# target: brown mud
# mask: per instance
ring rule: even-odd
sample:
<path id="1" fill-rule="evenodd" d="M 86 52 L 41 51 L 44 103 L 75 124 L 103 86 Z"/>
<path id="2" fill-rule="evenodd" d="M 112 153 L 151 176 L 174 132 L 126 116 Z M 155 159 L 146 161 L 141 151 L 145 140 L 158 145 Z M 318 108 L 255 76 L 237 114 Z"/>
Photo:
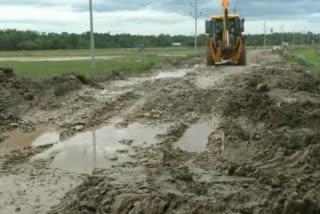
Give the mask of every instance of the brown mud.
<path id="1" fill-rule="evenodd" d="M 134 75 L 126 75 L 115 72 L 108 76 L 98 77 L 93 80 L 73 74 L 45 78 L 37 82 L 17 76 L 10 72 L 0 72 L 0 143 L 0 191 L 0 213 L 119 213 L 208 213 L 281 214 L 302 213 L 311 214 L 320 213 L 320 79 L 266 51 L 251 50 L 248 57 L 250 64 L 246 66 L 227 66 L 207 67 L 203 64 L 173 65 L 149 73 Z"/>

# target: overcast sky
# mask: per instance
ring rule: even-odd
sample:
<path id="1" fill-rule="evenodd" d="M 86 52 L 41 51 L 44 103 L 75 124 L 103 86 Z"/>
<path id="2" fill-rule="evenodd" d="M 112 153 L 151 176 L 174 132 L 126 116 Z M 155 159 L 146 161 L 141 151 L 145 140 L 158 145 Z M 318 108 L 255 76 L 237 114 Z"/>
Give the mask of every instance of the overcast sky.
<path id="1" fill-rule="evenodd" d="M 194 33 L 194 21 L 190 13 L 194 10 L 190 4 L 193 0 L 93 0 L 94 8 L 94 19 L 95 31 L 100 32 L 143 34 L 147 35 L 164 33 L 167 34 L 179 34 L 190 35 Z M 13 28 L 25 30 L 35 30 L 41 32 L 74 32 L 78 33 L 88 31 L 89 25 L 88 0 L 0 0 L 1 7 L 0 20 L 0 28 L 3 29 Z M 264 20 L 267 20 L 268 32 L 272 26 L 275 32 L 280 31 L 282 25 L 284 25 L 284 31 L 297 32 L 309 31 L 320 32 L 320 0 L 230 0 L 230 9 L 233 9 L 236 1 L 241 16 L 246 19 L 246 33 L 262 33 Z M 221 13 L 221 0 L 198 0 L 200 16 L 199 23 L 199 32 L 204 33 L 204 20 L 212 15 Z"/>

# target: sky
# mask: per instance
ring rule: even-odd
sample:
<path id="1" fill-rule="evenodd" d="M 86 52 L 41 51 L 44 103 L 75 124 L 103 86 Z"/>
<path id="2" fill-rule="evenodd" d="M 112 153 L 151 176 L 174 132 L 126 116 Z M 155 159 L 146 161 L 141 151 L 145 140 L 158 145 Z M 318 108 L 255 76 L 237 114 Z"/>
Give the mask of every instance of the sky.
<path id="1" fill-rule="evenodd" d="M 175 35 L 179 34 L 188 35 L 194 35 L 194 10 L 195 0 L 96 0 L 92 0 L 94 9 L 94 28 L 96 32 L 108 32 L 112 34 L 126 33 L 148 35 L 157 35 L 161 33 Z M 0 29 L 34 30 L 40 32 L 66 32 L 81 33 L 89 30 L 89 0 L 0 0 L 1 9 L 0 18 Z M 230 4 L 230 10 L 233 11 L 236 5 L 241 16 L 246 19 L 245 29 L 247 34 L 259 33 L 263 33 L 265 20 L 267 20 L 267 29 L 269 33 L 271 29 L 275 32 L 280 32 L 282 24 L 285 32 L 303 32 L 312 31 L 316 33 L 320 33 L 320 0 L 229 0 Z M 198 29 L 199 33 L 204 33 L 205 20 L 212 15 L 222 14 L 221 4 L 221 0 L 198 0 Z"/>

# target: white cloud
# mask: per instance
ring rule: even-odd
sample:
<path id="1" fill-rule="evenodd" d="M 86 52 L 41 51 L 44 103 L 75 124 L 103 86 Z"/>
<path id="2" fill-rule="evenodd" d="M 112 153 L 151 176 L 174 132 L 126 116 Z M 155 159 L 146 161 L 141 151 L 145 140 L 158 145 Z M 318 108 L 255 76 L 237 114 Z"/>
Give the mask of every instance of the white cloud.
<path id="1" fill-rule="evenodd" d="M 281 28 L 283 25 L 284 29 L 284 32 L 305 32 L 309 30 L 309 29 L 313 29 L 315 33 L 317 30 L 313 28 L 312 24 L 304 20 L 291 20 L 293 21 L 285 20 L 280 21 L 282 20 L 277 21 L 273 20 L 274 21 L 267 21 L 267 33 L 269 34 L 272 27 L 274 32 L 281 32 Z M 264 21 L 248 21 L 246 24 L 246 33 L 248 33 L 255 34 L 253 33 L 262 34 L 264 31 Z"/>
<path id="2" fill-rule="evenodd" d="M 43 5 L 5 5 L 1 7 L 0 20 L 0 25 L 2 29 L 12 29 L 33 30 L 41 32 L 72 32 L 81 33 L 89 30 L 89 16 L 88 11 L 82 11 L 74 10 L 74 5 L 85 5 L 83 0 L 70 0 L 65 3 L 65 0 L 55 0 L 55 5 L 45 5 L 54 2 L 51 0 L 42 0 Z M 95 32 L 102 32 L 121 33 L 142 34 L 146 35 L 163 33 L 168 34 L 180 34 L 189 35 L 193 33 L 194 29 L 194 21 L 191 16 L 181 14 L 177 12 L 171 12 L 161 11 L 148 7 L 137 10 L 117 11 L 111 11 L 95 12 L 94 16 Z M 278 20 L 274 19 L 268 22 L 269 29 L 272 25 L 275 31 L 280 31 L 281 25 L 284 25 L 286 31 L 306 31 L 311 30 L 319 33 L 318 24 L 314 21 L 320 14 L 311 14 L 303 20 Z M 250 20 L 246 24 L 246 33 L 263 33 L 263 21 Z M 200 33 L 204 33 L 204 18 L 200 18 L 198 24 Z M 203 7 L 209 7 L 212 2 L 203 5 Z M 94 2 L 104 2 L 101 0 L 97 0 Z"/>

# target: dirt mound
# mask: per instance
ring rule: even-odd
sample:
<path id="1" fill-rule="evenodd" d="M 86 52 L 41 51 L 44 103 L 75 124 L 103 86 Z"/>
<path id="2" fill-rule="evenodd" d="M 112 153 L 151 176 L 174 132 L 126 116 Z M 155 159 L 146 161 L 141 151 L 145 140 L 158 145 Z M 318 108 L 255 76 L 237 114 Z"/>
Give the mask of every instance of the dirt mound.
<path id="1" fill-rule="evenodd" d="M 133 112 L 138 117 L 143 117 L 151 119 L 171 122 L 176 120 L 176 118 L 180 118 L 180 120 L 189 122 L 193 122 L 199 119 L 200 115 L 203 116 L 210 114 L 214 105 L 217 101 L 217 97 L 220 95 L 220 91 L 213 89 L 206 89 L 208 90 L 198 89 L 194 84 L 194 83 L 187 80 L 162 80 L 160 81 L 156 81 L 152 83 L 145 84 L 143 87 L 148 89 L 148 90 L 152 91 L 152 96 L 148 97 L 146 101 L 141 109 L 138 110 L 141 112 Z"/>
<path id="2" fill-rule="evenodd" d="M 313 186 L 314 182 L 319 182 L 317 175 L 320 169 L 319 158 L 314 154 L 319 152 L 320 144 L 320 122 L 319 117 L 320 103 L 318 79 L 302 71 L 284 67 L 271 67 L 269 68 L 259 68 L 253 73 L 245 75 L 232 77 L 227 81 L 240 82 L 231 89 L 225 92 L 225 98 L 220 107 L 224 118 L 228 118 L 209 137 L 208 149 L 215 155 L 219 155 L 220 164 L 216 164 L 221 170 L 225 170 L 228 175 L 246 176 L 257 178 L 259 182 L 258 189 L 260 184 L 269 185 L 275 188 L 281 188 L 288 192 L 296 191 L 296 197 L 287 197 L 284 193 L 276 194 L 280 199 L 274 202 L 274 196 L 270 200 L 271 204 L 262 206 L 270 206 L 271 213 L 292 213 L 293 211 L 301 213 L 319 213 L 317 202 L 320 196 L 317 192 L 318 188 Z M 309 188 L 299 188 L 301 178 Z M 303 196 L 312 194 L 312 199 L 304 199 Z M 307 177 L 311 177 L 315 179 L 308 180 Z M 300 94 L 305 95 L 300 98 Z M 278 175 L 274 176 L 276 171 Z"/>
<path id="3" fill-rule="evenodd" d="M 316 127 L 320 125 L 320 120 L 318 120 L 318 112 L 320 109 L 320 101 L 317 95 L 319 92 L 320 80 L 304 72 L 291 71 L 287 68 L 268 68 L 265 70 L 260 68 L 255 73 L 241 76 L 242 79 L 236 79 L 242 82 L 240 85 L 227 92 L 226 96 L 227 98 L 226 103 L 224 103 L 223 115 L 227 117 L 241 115 L 248 117 L 254 122 L 262 122 L 273 128 L 277 128 L 287 126 L 291 128 L 300 127 Z M 290 89 L 294 100 L 295 93 L 306 92 L 310 97 L 309 99 L 307 96 L 305 100 L 292 102 L 287 102 L 279 95 L 281 101 L 277 100 L 270 96 L 269 92 L 269 88 L 274 89 L 281 88 Z M 289 86 L 294 85 L 295 92 L 292 92 L 293 88 Z M 279 81 L 286 78 L 286 82 Z"/>
<path id="4" fill-rule="evenodd" d="M 125 73 L 116 71 L 112 71 L 112 72 L 107 74 L 101 75 L 98 76 L 93 79 L 98 82 L 102 82 L 114 80 L 124 80 L 125 78 L 125 76 L 129 76 L 132 74 L 130 73 Z"/>
<path id="5" fill-rule="evenodd" d="M 89 85 L 96 88 L 102 89 L 103 87 L 101 86 L 93 80 L 89 79 L 82 75 L 71 73 L 70 74 L 66 74 L 53 76 L 50 76 L 42 78 L 40 82 L 45 85 L 52 86 L 54 87 L 54 95 L 57 96 L 61 96 L 75 90 L 79 90 L 82 86 L 83 85 Z"/>
<path id="6" fill-rule="evenodd" d="M 13 69 L 9 67 L 0 67 L 0 75 L 3 76 L 13 76 L 14 74 L 13 73 Z"/>
<path id="7" fill-rule="evenodd" d="M 45 146 L 40 146 L 36 148 L 29 147 L 25 148 L 22 150 L 14 150 L 9 152 L 1 158 L 5 159 L 1 166 L 1 169 L 5 171 L 10 170 L 16 166 L 20 165 L 18 164 L 23 164 L 29 161 L 31 157 L 46 150 L 52 146 L 53 145 L 43 145 Z M 13 174 L 18 173 L 18 172 L 14 170 L 10 172 Z"/>
<path id="8" fill-rule="evenodd" d="M 1 70 L 0 75 L 0 126 L 8 125 L 11 123 L 17 123 L 19 119 L 18 115 L 29 107 L 35 104 L 40 98 L 43 93 L 42 93 L 45 88 L 40 84 L 33 81 L 29 79 L 17 76 L 15 76 L 13 72 L 9 68 L 10 72 L 9 75 Z"/>
<path id="9" fill-rule="evenodd" d="M 277 67 L 271 66 L 263 68 L 257 68 L 256 72 L 261 77 L 259 78 L 267 81 L 268 77 L 274 75 L 278 78 L 269 79 L 269 83 L 271 87 L 282 88 L 291 90 L 296 91 L 320 92 L 320 78 L 308 73 L 302 68 L 294 65 L 288 66 L 279 66 Z"/>
<path id="10" fill-rule="evenodd" d="M 96 88 L 103 88 L 94 81 L 83 76 L 75 74 L 68 74 L 56 76 L 46 77 L 37 82 L 30 79 L 15 75 L 11 68 L 0 68 L 0 125 L 6 129 L 14 129 L 27 123 L 21 120 L 20 116 L 30 109 L 37 106 L 41 106 L 49 102 L 57 102 L 53 97 L 65 95 L 70 92 L 81 88 L 85 85 Z M 5 139 L 1 136 L 1 140 Z M 28 130 L 28 128 L 23 130 Z"/>
<path id="11" fill-rule="evenodd" d="M 151 214 L 174 213 L 205 213 L 218 211 L 222 207 L 210 202 L 208 199 L 193 195 L 185 195 L 170 193 L 162 193 L 156 190 L 152 180 L 141 180 L 141 175 L 126 188 L 124 188 L 124 184 L 118 183 L 118 188 L 114 189 L 112 184 L 115 182 L 108 183 L 105 179 L 93 176 L 69 194 L 68 197 L 75 198 L 70 204 L 70 200 L 67 200 L 58 206 L 53 208 L 50 214 L 63 213 L 113 213 L 146 213 Z M 123 176 L 127 176 L 127 174 L 123 172 Z M 95 197 L 95 201 L 91 199 Z"/>

